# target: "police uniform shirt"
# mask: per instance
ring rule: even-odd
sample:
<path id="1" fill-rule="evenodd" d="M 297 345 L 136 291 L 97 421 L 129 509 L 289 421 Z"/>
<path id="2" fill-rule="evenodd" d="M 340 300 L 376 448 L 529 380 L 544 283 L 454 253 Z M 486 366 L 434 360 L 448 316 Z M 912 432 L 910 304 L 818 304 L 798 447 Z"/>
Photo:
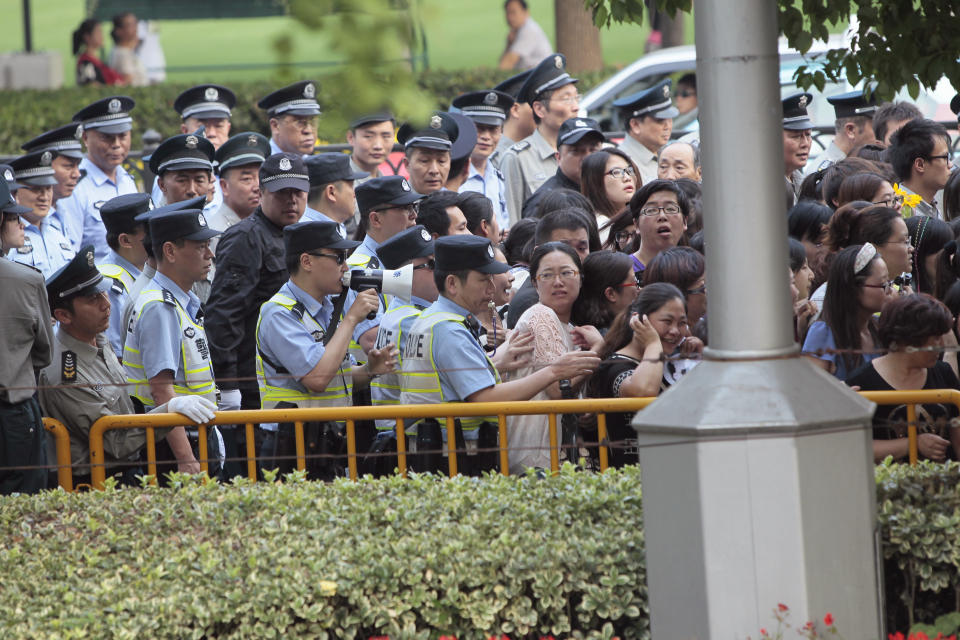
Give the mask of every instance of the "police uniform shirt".
<path id="1" fill-rule="evenodd" d="M 226 203 L 222 203 L 211 215 L 205 216 L 209 227 L 222 232 L 239 222 L 241 218 Z M 216 271 L 216 254 L 220 236 L 216 236 L 210 239 L 209 246 L 214 255 L 214 259 L 210 269 L 205 279 L 195 282 L 191 289 L 200 299 L 204 304 L 208 301 Z"/>
<path id="2" fill-rule="evenodd" d="M 501 160 L 499 167 L 504 177 L 506 189 L 505 199 L 511 226 L 520 220 L 523 202 L 529 197 L 547 180 L 555 173 L 558 167 L 555 148 L 536 130 L 529 137 L 511 147 Z"/>
<path id="3" fill-rule="evenodd" d="M 219 180 L 214 176 L 213 180 L 214 188 L 214 194 L 210 201 L 205 204 L 202 211 L 209 223 L 210 218 L 223 204 L 223 195 Z M 163 206 L 167 204 L 164 193 L 159 186 L 159 180 L 155 180 L 150 196 L 156 207 Z"/>
<path id="4" fill-rule="evenodd" d="M 499 224 L 500 229 L 508 229 L 510 225 L 510 220 L 505 197 L 505 184 L 503 175 L 488 158 L 486 162 L 484 175 L 480 174 L 471 162 L 469 166 L 468 178 L 459 189 L 460 193 L 471 191 L 483 194 L 491 201 Z"/>
<path id="5" fill-rule="evenodd" d="M 34 269 L 5 260 L 0 261 L 0 342 L 0 401 L 15 405 L 34 396 L 36 381 L 34 371 L 48 365 L 51 361 L 53 335 L 44 277 Z"/>
<path id="6" fill-rule="evenodd" d="M 71 247 L 75 251 L 79 249 L 73 247 L 73 243 L 70 239 L 75 235 L 80 235 L 70 230 L 69 223 L 64 217 L 64 213 L 56 207 L 57 202 L 54 202 L 49 211 L 46 220 L 51 226 L 55 228 L 71 243 Z"/>
<path id="7" fill-rule="evenodd" d="M 134 414 L 135 410 L 127 390 L 125 371 L 112 351 L 106 337 L 102 333 L 96 336 L 96 346 L 78 340 L 61 328 L 57 329 L 52 363 L 40 373 L 41 386 L 39 397 L 44 414 L 63 423 L 70 436 L 71 461 L 74 466 L 90 464 L 89 431 L 93 423 L 102 416 Z M 112 429 L 104 432 L 103 443 L 108 461 L 126 459 L 137 453 L 146 443 L 144 429 Z M 90 475 L 89 467 L 74 469 L 78 475 Z"/>
<path id="8" fill-rule="evenodd" d="M 121 326 L 125 329 L 121 334 L 121 350 L 129 334 L 127 331 L 130 326 L 130 322 L 132 318 L 136 302 L 140 294 L 157 273 L 156 269 L 146 262 L 143 269 L 128 293 L 128 297 L 122 310 L 122 321 Z"/>
<path id="9" fill-rule="evenodd" d="M 827 148 L 820 154 L 811 160 L 807 165 L 804 171 L 804 175 L 808 175 L 816 171 L 827 168 L 829 166 L 846 158 L 847 156 L 832 140 Z"/>
<path id="10" fill-rule="evenodd" d="M 549 193 L 553 190 L 560 188 L 569 189 L 580 193 L 580 185 L 570 179 L 558 168 L 555 175 L 541 185 L 534 194 L 525 201 L 523 206 L 522 213 L 523 218 L 534 217 L 538 203 Z"/>
<path id="11" fill-rule="evenodd" d="M 657 179 L 658 171 L 657 152 L 650 150 L 631 136 L 628 133 L 618 147 L 630 157 L 637 166 L 640 172 L 642 184 L 646 184 L 651 181 Z"/>
<path id="12" fill-rule="evenodd" d="M 307 206 L 302 217 L 301 217 L 300 222 L 312 221 L 317 222 L 332 222 L 337 224 L 343 237 L 348 237 L 347 227 L 342 223 L 336 221 L 325 214 L 308 206 Z"/>
<path id="13" fill-rule="evenodd" d="M 367 268 L 370 264 L 370 268 L 380 269 L 379 259 L 377 255 L 377 249 L 380 243 L 373 240 L 368 233 L 364 238 L 361 243 L 348 258 L 347 263 L 350 267 Z M 371 265 L 371 260 L 376 262 Z"/>
<path id="14" fill-rule="evenodd" d="M 116 167 L 116 181 L 110 180 L 105 173 L 88 158 L 84 157 L 79 166 L 81 171 L 86 170 L 87 174 L 77 185 L 71 196 L 57 202 L 62 218 L 66 221 L 67 231 L 74 235 L 68 238 L 75 252 L 83 246 L 94 245 L 96 259 L 101 262 L 110 251 L 106 241 L 106 232 L 98 209 L 106 202 L 118 196 L 138 192 L 137 185 L 129 173 L 121 166 Z"/>
<path id="15" fill-rule="evenodd" d="M 503 156 L 516 142 L 505 135 L 502 135 L 495 150 L 488 159 L 496 168 L 500 169 L 500 165 Z"/>
<path id="16" fill-rule="evenodd" d="M 185 381 L 184 363 L 181 354 L 182 332 L 176 310 L 171 305 L 163 302 L 147 305 L 135 321 L 132 334 L 127 336 L 127 347 L 140 351 L 145 376 L 148 381 L 165 370 L 173 371 L 173 381 Z M 176 302 L 190 318 L 196 319 L 200 306 L 200 299 L 191 292 L 184 292 L 180 287 L 164 274 L 157 272 L 146 289 L 167 290 L 172 294 Z"/>
<path id="17" fill-rule="evenodd" d="M 39 222 L 39 226 L 31 223 L 26 224 L 24 231 L 25 239 L 24 246 L 12 250 L 9 255 L 12 260 L 36 268 L 42 273 L 44 278 L 49 277 L 73 258 L 76 253 L 68 239 L 48 219 L 44 219 Z"/>
<path id="18" fill-rule="evenodd" d="M 125 284 L 121 281 L 114 279 L 108 294 L 111 303 L 110 322 L 106 335 L 117 356 L 122 359 L 124 342 L 127 326 L 124 322 L 124 310 L 130 297 L 130 293 Z M 117 265 L 126 271 L 135 281 L 141 275 L 141 270 L 124 258 L 112 251 L 101 264 Z M 130 283 L 131 289 L 134 283 Z"/>

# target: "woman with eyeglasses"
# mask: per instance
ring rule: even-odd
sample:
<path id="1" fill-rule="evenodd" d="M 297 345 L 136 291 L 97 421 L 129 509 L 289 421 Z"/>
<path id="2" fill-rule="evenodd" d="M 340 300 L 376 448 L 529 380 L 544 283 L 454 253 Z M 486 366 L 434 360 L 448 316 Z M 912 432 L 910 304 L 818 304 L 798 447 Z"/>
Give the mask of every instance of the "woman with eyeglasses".
<path id="1" fill-rule="evenodd" d="M 595 212 L 602 242 L 606 243 L 609 233 L 609 221 L 625 209 L 641 183 L 637 167 L 626 153 L 618 149 L 608 149 L 592 153 L 583 160 L 581 166 L 581 192 L 591 203 Z"/>
<path id="2" fill-rule="evenodd" d="M 593 325 L 601 334 L 605 333 L 616 316 L 631 305 L 637 296 L 639 286 L 633 271 L 633 264 L 630 256 L 620 252 L 606 250 L 592 253 L 583 261 L 583 281 L 579 298 L 574 309 L 573 320 L 576 325 Z"/>
<path id="3" fill-rule="evenodd" d="M 886 265 L 877 248 L 870 243 L 848 247 L 839 252 L 831 263 L 821 319 L 810 326 L 801 352 L 808 360 L 841 380 L 845 380 L 854 370 L 876 357 L 875 349 L 879 346 L 876 315 L 892 296 L 893 288 Z"/>
<path id="4" fill-rule="evenodd" d="M 655 396 L 676 382 L 696 365 L 699 360 L 683 357 L 692 354 L 688 345 L 691 341 L 683 293 L 674 285 L 662 281 L 644 287 L 633 304 L 618 315 L 607 334 L 599 352 L 603 360 L 588 384 L 587 395 L 597 398 L 642 397 Z M 636 436 L 630 424 L 633 413 L 607 413 L 610 465 L 617 467 L 637 462 Z"/>
<path id="5" fill-rule="evenodd" d="M 630 202 L 630 210 L 635 223 L 640 248 L 632 254 L 635 272 L 642 272 L 651 261 L 662 251 L 685 243 L 685 235 L 690 209 L 690 203 L 685 193 L 674 181 L 657 179 L 649 182 L 639 189 Z"/>
<path id="6" fill-rule="evenodd" d="M 630 254 L 635 251 L 636 233 L 636 226 L 629 208 L 622 211 L 611 219 L 606 226 L 607 238 L 601 249 Z"/>
<path id="7" fill-rule="evenodd" d="M 564 242 L 547 242 L 537 247 L 531 256 L 530 275 L 539 295 L 539 302 L 526 309 L 517 321 L 516 332 L 532 334 L 534 347 L 531 361 L 528 365 L 508 375 L 508 379 L 519 379 L 550 364 L 563 354 L 585 343 L 571 322 L 575 304 L 581 291 L 582 277 L 582 265 L 578 254 Z M 543 415 L 513 416 L 508 422 L 508 442 L 511 473 L 518 474 L 531 467 L 546 468 L 550 465 L 550 441 L 547 417 Z M 559 383 L 555 382 L 535 396 L 532 400 L 560 399 L 562 395 Z M 583 378 L 571 380 L 571 387 L 575 392 L 583 382 Z M 598 344 L 601 339 L 592 327 L 591 335 Z"/>
<path id="8" fill-rule="evenodd" d="M 890 181 L 881 174 L 872 172 L 863 172 L 848 176 L 841 182 L 837 198 L 838 207 L 852 201 L 867 201 L 877 205 L 882 205 L 900 212 L 903 202 L 903 197 L 897 195 Z"/>
<path id="9" fill-rule="evenodd" d="M 925 294 L 913 294 L 893 299 L 884 306 L 878 325 L 879 346 L 888 352 L 865 364 L 847 378 L 846 383 L 863 391 L 918 390 L 928 389 L 960 389 L 960 381 L 950 365 L 938 359 L 943 336 L 950 333 L 954 318 L 944 304 Z M 960 447 L 960 429 L 951 428 L 959 413 L 953 404 L 929 403 L 918 406 L 918 450 L 923 458 L 939 462 L 956 458 Z M 873 454 L 876 463 L 889 456 L 900 460 L 908 456 L 907 422 L 906 405 L 877 407 L 873 420 Z"/>

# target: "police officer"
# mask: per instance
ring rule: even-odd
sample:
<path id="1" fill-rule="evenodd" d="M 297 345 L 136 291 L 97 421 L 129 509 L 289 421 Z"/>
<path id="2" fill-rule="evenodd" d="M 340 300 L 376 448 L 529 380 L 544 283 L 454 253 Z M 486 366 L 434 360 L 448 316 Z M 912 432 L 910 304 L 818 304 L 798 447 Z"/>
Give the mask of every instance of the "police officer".
<path id="1" fill-rule="evenodd" d="M 517 142 L 530 136 L 536 129 L 531 106 L 527 103 L 517 100 L 519 92 L 530 73 L 530 69 L 509 78 L 494 87 L 495 90 L 509 95 L 514 101 L 507 113 L 503 127 L 503 131 L 496 149 L 490 157 L 491 162 L 498 168 L 503 154 Z"/>
<path id="2" fill-rule="evenodd" d="M 124 96 L 111 96 L 95 102 L 74 114 L 73 121 L 83 126 L 82 139 L 87 150 L 87 156 L 80 162 L 79 170 L 86 173 L 85 178 L 78 183 L 71 196 L 58 202 L 58 208 L 66 225 L 66 230 L 71 233 L 70 241 L 75 246 L 93 244 L 98 258 L 102 259 L 108 252 L 104 229 L 99 212 L 100 206 L 115 196 L 138 192 L 138 188 L 132 176 L 121 166 L 130 152 L 132 121 L 130 114 L 135 105 L 134 99 Z"/>
<path id="3" fill-rule="evenodd" d="M 828 97 L 826 101 L 833 106 L 835 113 L 835 136 L 826 149 L 807 164 L 806 173 L 811 173 L 844 159 L 855 149 L 865 144 L 872 144 L 877 141 L 873 128 L 872 119 L 878 108 L 875 92 L 867 99 L 862 89 L 849 92 Z"/>
<path id="4" fill-rule="evenodd" d="M 477 142 L 471 155 L 468 177 L 458 191 L 475 191 L 484 194 L 493 204 L 500 228 L 505 229 L 509 228 L 509 215 L 506 207 L 504 178 L 502 173 L 494 166 L 490 158 L 498 147 L 503 131 L 504 122 L 515 101 L 510 95 L 495 90 L 466 93 L 453 99 L 452 106 L 460 109 L 463 114 L 473 120 L 477 130 Z"/>
<path id="5" fill-rule="evenodd" d="M 679 110 L 673 105 L 671 95 L 672 80 L 666 79 L 647 89 L 619 99 L 613 102 L 613 106 L 620 110 L 622 120 L 627 134 L 619 148 L 629 155 L 639 170 L 643 185 L 657 178 L 658 165 L 657 156 L 659 149 L 669 141 L 673 126 L 673 118 L 679 115 Z"/>
<path id="6" fill-rule="evenodd" d="M 101 216 L 107 231 L 107 242 L 110 248 L 108 255 L 98 266 L 100 273 L 110 279 L 108 293 L 111 308 L 109 325 L 106 331 L 107 338 L 118 358 L 122 358 L 126 326 L 123 322 L 123 311 L 130 297 L 130 291 L 143 269 L 147 256 L 143 242 L 146 234 L 143 222 L 137 222 L 136 217 L 151 210 L 153 206 L 151 198 L 147 194 L 138 193 L 119 196 L 110 200 L 101 207 Z"/>
<path id="7" fill-rule="evenodd" d="M 0 259 L 9 259 L 9 251 L 23 246 L 25 242 L 25 226 L 20 216 L 24 213 L 29 212 L 28 208 L 19 205 L 11 195 L 9 185 L 13 184 L 15 189 L 21 187 L 13 181 L 13 172 L 9 165 L 0 164 L 0 178 L 9 174 L 10 180 L 0 179 L 0 220 Z"/>
<path id="8" fill-rule="evenodd" d="M 353 385 L 367 385 L 371 376 L 391 371 L 395 364 L 396 350 L 393 345 L 368 350 L 368 363 L 357 367 L 347 352 L 350 340 L 359 338 L 367 314 L 377 308 L 379 302 L 375 289 L 357 292 L 343 290 L 341 279 L 346 270 L 346 251 L 357 246 L 357 241 L 347 240 L 336 223 L 307 221 L 287 226 L 283 232 L 286 262 L 290 278 L 260 309 L 256 332 L 257 376 L 263 408 L 292 407 L 323 407 L 350 406 Z M 264 455 L 287 458 L 294 452 L 291 425 L 283 425 L 271 451 Z M 324 437 L 333 437 L 334 427 L 326 424 L 323 429 Z M 318 448 L 323 446 L 319 438 L 312 438 Z"/>
<path id="9" fill-rule="evenodd" d="M 341 153 L 323 153 L 312 156 L 305 160 L 310 183 L 308 201 L 303 220 L 333 222 L 339 225 L 345 236 L 348 231 L 346 225 L 353 217 L 357 207 L 355 191 L 355 181 L 370 177 L 367 172 L 355 170 L 348 155 Z"/>
<path id="10" fill-rule="evenodd" d="M 434 278 L 439 294 L 438 300 L 420 314 L 410 329 L 401 354 L 401 403 L 406 404 L 453 402 L 519 401 L 528 400 L 552 383 L 590 373 L 599 365 L 599 358 L 592 351 L 567 352 L 551 364 L 525 377 L 501 384 L 499 374 L 478 341 L 480 325 L 477 315 L 489 312 L 489 304 L 493 301 L 495 284 L 492 275 L 510 270 L 507 265 L 496 260 L 490 240 L 471 235 L 438 237 L 434 242 L 435 260 Z M 475 451 L 483 423 L 494 419 L 472 418 L 457 421 L 468 452 Z M 437 422 L 421 421 L 417 426 L 418 450 L 434 449 L 440 440 L 432 438 L 438 427 Z M 488 455 L 483 462 L 467 453 L 474 471 L 492 467 L 497 457 Z M 497 440 L 493 423 L 486 427 L 483 448 Z M 433 463 L 421 460 L 418 464 L 436 468 Z"/>
<path id="11" fill-rule="evenodd" d="M 559 129 L 563 122 L 577 115 L 579 107 L 579 95 L 576 87 L 577 79 L 571 77 L 565 68 L 565 57 L 561 54 L 552 54 L 534 68 L 521 87 L 517 99 L 530 105 L 536 129 L 531 135 L 515 144 L 502 156 L 499 167 L 504 175 L 507 189 L 506 202 L 512 225 L 520 219 L 523 202 L 544 182 L 555 173 L 557 168 L 556 151 Z"/>
<path id="12" fill-rule="evenodd" d="M 35 372 L 51 363 L 52 328 L 48 303 L 42 275 L 37 270 L 0 258 L 0 350 L 3 355 L 0 359 L 0 494 L 7 495 L 14 492 L 34 493 L 47 487 L 45 438 L 40 409 L 35 394 Z M 0 180 L 0 215 L 18 215 L 24 210 L 11 199 L 5 180 Z"/>
<path id="13" fill-rule="evenodd" d="M 404 145 L 405 156 L 403 162 L 410 176 L 410 183 L 414 191 L 425 195 L 445 188 L 450 172 L 452 141 L 456 139 L 459 133 L 459 125 L 449 114 L 436 113 L 430 117 L 427 126 L 422 128 L 410 123 L 404 123 L 399 129 L 397 135 L 398 141 Z"/>
<path id="14" fill-rule="evenodd" d="M 522 214 L 524 218 L 535 216 L 538 203 L 551 191 L 558 188 L 566 188 L 577 192 L 581 191 L 580 178 L 582 159 L 601 148 L 605 138 L 596 120 L 577 117 L 565 121 L 561 127 L 558 137 L 558 150 L 557 154 L 558 167 L 554 175 L 540 186 L 524 204 Z"/>
<path id="15" fill-rule="evenodd" d="M 52 363 L 40 373 L 40 400 L 45 414 L 62 422 L 69 432 L 71 456 L 75 483 L 89 482 L 90 470 L 89 434 L 91 425 L 102 416 L 135 413 L 135 408 L 126 390 L 125 373 L 104 334 L 111 320 L 111 302 L 105 294 L 112 286 L 95 267 L 93 248 L 88 246 L 81 249 L 74 259 L 47 280 L 46 287 L 53 317 L 58 321 Z M 125 484 L 134 484 L 136 473 L 140 472 L 139 455 L 147 442 L 143 429 L 115 429 L 104 432 L 103 442 L 107 466 L 117 467 Z M 156 412 L 178 412 L 199 423 L 213 420 L 216 405 L 201 396 L 173 397 L 168 403 L 155 408 Z M 197 462 L 185 441 L 184 428 L 158 430 L 158 438 L 182 439 L 184 447 L 174 443 L 174 448 L 184 452 L 185 458 L 179 461 L 185 470 Z"/>
<path id="16" fill-rule="evenodd" d="M 417 215 L 417 203 L 423 198 L 422 194 L 415 191 L 407 180 L 400 176 L 387 176 L 370 180 L 356 188 L 356 196 L 361 215 L 361 222 L 358 232 L 364 232 L 363 240 L 348 259 L 348 266 L 362 268 L 381 268 L 377 252 L 379 245 L 400 232 L 414 225 Z"/>
<path id="17" fill-rule="evenodd" d="M 451 138 L 450 161 L 450 166 L 445 186 L 447 190 L 457 192 L 469 175 L 470 158 L 476 146 L 477 140 L 477 129 L 472 119 L 458 112 L 447 112 L 443 113 L 457 124 L 457 134 Z"/>
<path id="18" fill-rule="evenodd" d="M 205 199 L 203 210 L 206 215 L 219 208 L 220 204 L 212 202 L 213 166 L 215 151 L 211 142 L 205 138 L 203 130 L 199 130 L 193 133 L 179 134 L 163 141 L 151 155 L 149 159 L 149 168 L 156 177 L 156 187 L 160 196 L 158 202 L 161 206 L 178 202 L 203 195 Z"/>
<path id="19" fill-rule="evenodd" d="M 200 209 L 188 209 L 153 216 L 149 220 L 150 234 L 157 265 L 157 272 L 135 301 L 133 318 L 128 328 L 122 363 L 135 400 L 148 410 L 167 402 L 176 396 L 196 395 L 216 404 L 217 392 L 199 299 L 190 290 L 193 284 L 204 277 L 212 262 L 209 240 L 220 233 L 208 227 Z M 167 437 L 177 461 L 188 460 L 189 447 L 184 447 L 186 439 Z M 180 471 L 195 473 L 200 471 L 199 464 L 180 462 Z M 219 434 L 214 427 L 210 432 L 211 439 L 218 442 Z"/>
<path id="20" fill-rule="evenodd" d="M 82 127 L 75 122 L 43 133 L 20 146 L 26 153 L 50 151 L 54 154 L 51 163 L 57 183 L 53 190 L 53 207 L 49 217 L 52 222 L 68 240 L 79 236 L 78 230 L 67 229 L 67 221 L 57 207 L 58 202 L 71 196 L 82 175 L 79 166 L 83 158 L 82 147 L 80 141 L 82 134 Z M 79 249 L 79 245 L 74 245 L 71 239 L 74 251 Z"/>
<path id="21" fill-rule="evenodd" d="M 316 99 L 316 84 L 311 81 L 301 81 L 280 89 L 264 97 L 257 103 L 258 107 L 267 111 L 271 133 L 270 145 L 271 155 L 283 152 L 307 156 L 313 153 L 317 138 L 317 117 L 322 113 Z"/>
<path id="22" fill-rule="evenodd" d="M 34 267 L 47 277 L 68 262 L 75 254 L 70 242 L 50 219 L 53 193 L 53 185 L 57 184 L 51 164 L 53 157 L 53 151 L 27 153 L 11 161 L 14 180 L 21 186 L 16 192 L 17 203 L 31 210 L 22 214 L 22 218 L 26 221 L 24 245 L 9 255 L 13 260 Z"/>
<path id="23" fill-rule="evenodd" d="M 812 140 L 811 136 L 813 124 L 808 115 L 807 107 L 812 99 L 812 95 L 808 93 L 794 93 L 782 99 L 783 119 L 783 136 L 785 175 L 785 180 L 796 196 L 799 192 L 803 177 L 802 171 L 807 163 Z"/>
<path id="24" fill-rule="evenodd" d="M 380 168 L 389 158 L 394 146 L 396 134 L 396 119 L 390 111 L 383 111 L 358 117 L 351 121 L 346 138 L 352 149 L 350 156 L 350 165 L 355 173 L 366 172 L 368 177 L 355 179 L 354 185 L 358 186 L 367 180 L 384 175 Z M 348 234 L 354 234 L 360 221 L 359 209 L 356 209 L 353 216 L 345 223 Z"/>
<path id="25" fill-rule="evenodd" d="M 224 231 L 253 213 L 260 203 L 259 169 L 270 152 L 269 140 L 264 136 L 254 132 L 243 132 L 232 137 L 217 149 L 215 160 L 219 179 L 218 183 L 223 195 L 223 203 L 214 213 L 207 217 L 210 226 L 220 231 Z"/>

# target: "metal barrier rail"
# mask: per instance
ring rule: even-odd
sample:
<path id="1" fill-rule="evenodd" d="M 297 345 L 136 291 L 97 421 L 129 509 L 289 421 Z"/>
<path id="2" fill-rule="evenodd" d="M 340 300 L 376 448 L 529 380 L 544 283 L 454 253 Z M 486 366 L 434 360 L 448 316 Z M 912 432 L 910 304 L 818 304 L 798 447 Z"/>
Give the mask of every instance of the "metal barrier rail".
<path id="1" fill-rule="evenodd" d="M 551 470 L 555 472 L 559 469 L 557 414 L 597 413 L 598 441 L 603 442 L 606 437 L 606 413 L 634 412 L 647 406 L 657 398 L 639 398 L 598 399 L 489 403 L 460 403 L 374 407 L 285 409 L 218 412 L 211 425 L 244 425 L 246 430 L 248 478 L 257 479 L 254 423 L 293 422 L 295 429 L 297 469 L 305 469 L 306 458 L 303 424 L 312 421 L 345 421 L 347 428 L 347 457 L 350 479 L 357 479 L 357 457 L 364 454 L 356 449 L 355 421 L 395 418 L 401 433 L 404 418 L 442 418 L 446 421 L 449 470 L 451 477 L 457 473 L 456 446 L 452 433 L 454 417 L 498 416 L 501 473 L 508 475 L 509 455 L 506 445 L 506 416 L 540 414 L 548 415 L 551 449 Z M 147 437 L 148 474 L 156 476 L 155 428 L 194 426 L 178 413 L 106 416 L 96 421 L 90 430 L 91 475 L 93 486 L 102 490 L 106 472 L 102 433 L 109 429 L 126 428 L 145 428 Z M 918 457 L 916 404 L 940 403 L 955 405 L 960 411 L 960 390 L 875 391 L 859 392 L 863 397 L 879 405 L 907 405 L 909 464 L 916 464 Z M 70 462 L 69 436 L 64 426 L 56 420 L 44 418 L 44 426 L 55 435 L 57 447 L 58 478 L 61 487 L 69 491 L 73 490 Z M 207 425 L 199 425 L 199 454 L 202 470 L 207 471 Z M 407 455 L 405 438 L 397 438 L 398 469 L 405 478 L 407 472 Z M 599 446 L 600 470 L 606 470 L 608 463 L 607 447 Z"/>

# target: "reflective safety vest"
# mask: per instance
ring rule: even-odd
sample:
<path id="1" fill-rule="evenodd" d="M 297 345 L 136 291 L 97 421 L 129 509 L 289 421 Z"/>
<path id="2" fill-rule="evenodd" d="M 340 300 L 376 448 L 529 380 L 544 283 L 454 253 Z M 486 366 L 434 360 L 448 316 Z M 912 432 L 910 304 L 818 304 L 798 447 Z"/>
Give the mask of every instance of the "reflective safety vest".
<path id="1" fill-rule="evenodd" d="M 437 311 L 424 311 L 411 328 L 402 349 L 401 404 L 434 404 L 446 402 L 462 402 L 466 399 L 444 397 L 439 373 L 433 355 L 434 329 L 440 322 L 454 322 L 465 325 L 465 317 L 456 313 Z M 465 436 L 468 432 L 476 431 L 483 422 L 497 423 L 497 417 L 476 416 L 459 419 Z M 491 360 L 485 355 L 488 366 L 497 384 L 501 382 L 500 376 Z M 456 348 L 456 345 L 443 345 L 444 348 Z M 407 433 L 414 433 L 415 429 L 408 429 Z"/>
<path id="2" fill-rule="evenodd" d="M 383 268 L 378 259 L 369 255 L 360 252 L 358 247 L 346 260 L 347 265 L 352 269 L 381 269 Z M 367 356 L 360 344 L 351 337 L 348 350 L 349 352 L 359 364 L 364 364 L 367 360 Z M 386 311 L 389 301 L 381 294 L 379 294 L 380 301 L 382 309 Z"/>
<path id="3" fill-rule="evenodd" d="M 123 287 L 124 292 L 129 293 L 136 279 L 132 274 L 120 265 L 112 264 L 101 264 L 97 267 L 104 277 L 112 279 Z"/>
<path id="4" fill-rule="evenodd" d="M 144 311 L 150 304 L 167 304 L 173 306 L 177 315 L 181 339 L 180 346 L 180 356 L 185 380 L 174 380 L 174 391 L 176 395 L 200 395 L 215 403 L 217 394 L 209 351 L 209 346 L 202 324 L 195 322 L 180 304 L 172 293 L 165 289 L 144 289 L 135 302 L 133 316 L 127 331 L 127 338 L 124 346 L 123 361 L 127 382 L 133 384 L 133 396 L 140 400 L 146 408 L 153 408 L 156 404 L 151 396 L 150 386 L 143 364 L 141 351 L 133 348 L 131 336 L 137 331 L 137 327 Z M 140 335 L 139 347 L 143 350 L 144 344 L 150 340 L 149 336 Z"/>
<path id="5" fill-rule="evenodd" d="M 423 309 L 412 304 L 391 307 L 382 317 L 377 336 L 376 348 L 381 349 L 389 343 L 393 343 L 402 351 L 403 345 L 402 322 L 407 319 L 418 316 L 422 313 Z M 397 372 L 402 364 L 402 353 L 397 358 L 397 368 L 395 372 L 382 374 L 370 382 L 372 402 L 373 406 L 400 405 L 401 384 L 400 376 Z M 378 431 L 394 431 L 397 422 L 393 419 L 377 419 L 376 424 Z"/>
<path id="6" fill-rule="evenodd" d="M 269 384 L 264 367 L 264 361 L 280 376 L 289 376 L 290 372 L 279 363 L 266 359 L 260 344 L 260 323 L 263 317 L 263 308 L 271 304 L 279 305 L 293 314 L 302 323 L 311 334 L 315 342 L 322 342 L 326 331 L 306 310 L 303 304 L 295 299 L 281 293 L 277 293 L 263 305 L 257 324 L 256 335 L 257 346 L 256 369 L 262 409 L 272 409 L 282 402 L 291 403 L 300 408 L 315 407 L 347 407 L 352 405 L 352 378 L 343 368 L 350 368 L 350 354 L 346 354 L 344 360 L 335 376 L 324 391 L 317 393 L 306 390 L 298 380 L 288 378 L 288 383 L 300 388 L 281 387 Z"/>

